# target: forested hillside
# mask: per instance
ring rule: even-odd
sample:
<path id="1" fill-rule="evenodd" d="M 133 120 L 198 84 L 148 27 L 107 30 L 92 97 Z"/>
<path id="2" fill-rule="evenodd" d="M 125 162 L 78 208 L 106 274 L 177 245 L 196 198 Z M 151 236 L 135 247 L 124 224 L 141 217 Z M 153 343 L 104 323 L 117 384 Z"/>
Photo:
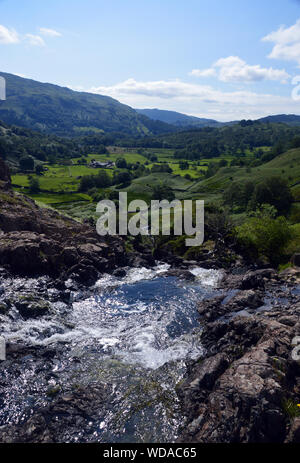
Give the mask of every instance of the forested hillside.
<path id="1" fill-rule="evenodd" d="M 144 134 L 158 134 L 175 130 L 170 126 L 161 122 L 152 120 L 142 115 L 137 114 L 135 110 L 109 97 L 90 93 L 78 92 L 52 84 L 44 83 L 1 72 L 0 76 L 4 77 L 6 81 L 7 97 L 6 101 L 0 101 L 0 119 L 7 123 L 64 136 L 79 135 L 83 133 L 103 132 L 120 132 L 136 136 Z"/>

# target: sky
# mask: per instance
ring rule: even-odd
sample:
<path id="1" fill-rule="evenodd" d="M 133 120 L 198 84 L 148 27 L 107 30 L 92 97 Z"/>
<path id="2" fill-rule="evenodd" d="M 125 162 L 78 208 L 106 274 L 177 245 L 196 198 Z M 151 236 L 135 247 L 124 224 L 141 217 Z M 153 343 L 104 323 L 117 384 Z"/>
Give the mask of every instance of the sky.
<path id="1" fill-rule="evenodd" d="M 294 0 L 160 0 L 36 0 L 0 0 L 0 70 L 41 81 L 70 87 L 75 90 L 92 92 L 110 96 L 135 108 L 156 108 L 177 111 L 187 114 L 225 121 L 246 118 L 254 119 L 271 114 L 300 114 L 300 1 Z"/>

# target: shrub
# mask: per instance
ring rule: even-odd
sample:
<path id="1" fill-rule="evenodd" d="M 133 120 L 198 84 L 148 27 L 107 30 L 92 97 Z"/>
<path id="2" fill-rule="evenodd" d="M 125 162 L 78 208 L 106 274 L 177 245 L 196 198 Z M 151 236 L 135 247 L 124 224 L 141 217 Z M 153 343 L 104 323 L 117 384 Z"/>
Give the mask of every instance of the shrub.
<path id="1" fill-rule="evenodd" d="M 40 184 L 38 179 L 31 176 L 29 176 L 28 179 L 29 185 L 29 189 L 30 193 L 38 193 L 40 190 Z"/>
<path id="2" fill-rule="evenodd" d="M 250 217 L 244 224 L 237 228 L 237 238 L 239 243 L 243 250 L 247 252 L 252 257 L 266 256 L 272 264 L 277 265 L 282 257 L 284 249 L 292 238 L 292 231 L 286 219 L 282 216 L 275 218 L 276 210 L 268 205 L 264 205 L 261 209 L 256 212 L 253 217 Z"/>

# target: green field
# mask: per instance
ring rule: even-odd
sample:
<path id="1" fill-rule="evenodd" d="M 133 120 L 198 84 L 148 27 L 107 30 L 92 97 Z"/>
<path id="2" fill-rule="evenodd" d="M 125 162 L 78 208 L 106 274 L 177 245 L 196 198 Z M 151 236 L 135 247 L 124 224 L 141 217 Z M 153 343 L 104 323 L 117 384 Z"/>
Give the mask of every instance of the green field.
<path id="1" fill-rule="evenodd" d="M 77 192 L 80 181 L 80 177 L 88 175 L 96 175 L 101 169 L 95 169 L 80 165 L 62 166 L 54 165 L 56 166 L 46 166 L 49 170 L 45 172 L 42 176 L 38 176 L 40 187 L 43 192 L 56 193 L 60 192 L 63 194 L 67 192 Z M 12 176 L 12 183 L 16 188 L 25 187 L 25 188 L 29 186 L 28 181 L 28 174 L 17 174 Z M 111 177 L 114 172 L 110 169 L 104 169 Z"/>
<path id="2" fill-rule="evenodd" d="M 181 170 L 179 166 L 179 160 L 173 158 L 174 151 L 165 149 L 147 149 L 142 152 L 155 154 L 159 160 L 155 163 L 167 162 L 172 169 L 172 173 L 154 173 L 132 180 L 131 185 L 122 191 L 127 191 L 129 200 L 140 198 L 149 201 L 152 196 L 153 186 L 168 185 L 174 192 L 177 199 L 203 199 L 208 203 L 212 202 L 221 204 L 224 190 L 233 182 L 243 182 L 250 180 L 256 183 L 262 181 L 267 177 L 274 176 L 279 176 L 286 179 L 291 188 L 296 201 L 300 201 L 300 149 L 291 150 L 258 167 L 223 167 L 213 176 L 206 179 L 203 174 L 209 162 L 217 162 L 225 158 L 229 164 L 233 156 L 223 156 L 211 159 L 203 159 L 199 161 L 189 162 L 189 169 Z M 92 204 L 92 198 L 86 194 L 79 193 L 78 189 L 81 177 L 87 175 L 96 175 L 101 169 L 90 168 L 86 165 L 78 165 L 78 160 L 83 158 L 75 158 L 70 161 L 70 165 L 45 165 L 48 169 L 43 175 L 38 177 L 41 190 L 38 194 L 29 194 L 36 201 L 56 208 L 75 217 L 82 218 L 95 214 L 95 204 Z M 92 159 L 103 161 L 110 160 L 114 162 L 120 157 L 124 157 L 128 163 L 138 163 L 145 164 L 149 170 L 153 165 L 145 156 L 132 149 L 109 147 L 109 154 L 90 154 L 85 158 L 88 164 Z M 28 175 L 19 173 L 12 176 L 13 185 L 16 190 L 28 195 Z M 298 223 L 300 213 L 296 202 L 290 215 L 294 217 L 294 223 Z M 244 213 L 241 217 L 237 215 L 234 220 L 238 223 L 244 220 Z M 109 176 L 113 176 L 113 169 L 105 169 Z M 252 157 L 252 153 L 247 153 L 247 157 Z M 189 173 L 190 179 L 184 177 Z"/>

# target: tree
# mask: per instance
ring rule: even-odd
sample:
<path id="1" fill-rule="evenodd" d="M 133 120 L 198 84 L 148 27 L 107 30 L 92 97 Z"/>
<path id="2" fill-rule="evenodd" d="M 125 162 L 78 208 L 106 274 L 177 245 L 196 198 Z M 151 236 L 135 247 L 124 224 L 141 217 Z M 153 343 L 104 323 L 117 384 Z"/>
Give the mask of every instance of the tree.
<path id="1" fill-rule="evenodd" d="M 269 204 L 275 207 L 278 212 L 278 215 L 285 215 L 289 212 L 293 199 L 290 189 L 285 180 L 279 177 L 269 177 L 255 187 L 251 202 L 251 206 L 253 210 L 257 209 L 263 204 Z"/>
<path id="2" fill-rule="evenodd" d="M 294 137 L 291 144 L 292 148 L 300 148 L 300 136 L 295 136 L 297 137 Z"/>
<path id="3" fill-rule="evenodd" d="M 122 169 L 124 168 L 125 170 L 127 167 L 127 163 L 125 158 L 118 158 L 116 161 L 116 167 Z"/>
<path id="4" fill-rule="evenodd" d="M 155 185 L 152 190 L 152 199 L 161 201 L 164 200 L 172 201 L 175 199 L 175 195 L 173 191 L 169 186 L 160 184 L 162 185 Z"/>
<path id="5" fill-rule="evenodd" d="M 27 156 L 27 155 L 21 157 L 19 163 L 21 171 L 30 171 L 34 170 L 34 160 L 32 156 Z"/>
<path id="6" fill-rule="evenodd" d="M 36 177 L 28 176 L 29 188 L 30 193 L 38 193 L 40 190 L 40 185 L 39 181 Z"/>
<path id="7" fill-rule="evenodd" d="M 40 176 L 44 171 L 43 165 L 42 164 L 38 164 L 35 169 L 36 174 Z"/>
<path id="8" fill-rule="evenodd" d="M 85 192 L 93 188 L 106 188 L 110 186 L 111 186 L 111 179 L 107 173 L 107 172 L 103 170 L 104 171 L 99 171 L 97 175 L 95 175 L 83 176 L 80 180 L 80 182 L 78 190 L 82 192 Z"/>
<path id="9" fill-rule="evenodd" d="M 113 180 L 115 185 L 123 184 L 124 185 L 129 185 L 131 181 L 131 177 L 130 173 L 126 171 L 122 172 L 119 172 L 115 171 L 114 174 L 114 178 Z"/>
<path id="10" fill-rule="evenodd" d="M 189 168 L 189 163 L 186 161 L 180 161 L 179 164 L 179 168 L 182 170 L 188 170 Z"/>
<path id="11" fill-rule="evenodd" d="M 235 206 L 240 206 L 244 211 L 247 207 L 249 201 L 252 197 L 254 189 L 254 185 L 252 181 L 248 181 L 244 183 L 238 182 L 232 182 L 227 188 L 224 192 L 223 199 L 224 197 L 224 203 L 232 207 Z"/>

